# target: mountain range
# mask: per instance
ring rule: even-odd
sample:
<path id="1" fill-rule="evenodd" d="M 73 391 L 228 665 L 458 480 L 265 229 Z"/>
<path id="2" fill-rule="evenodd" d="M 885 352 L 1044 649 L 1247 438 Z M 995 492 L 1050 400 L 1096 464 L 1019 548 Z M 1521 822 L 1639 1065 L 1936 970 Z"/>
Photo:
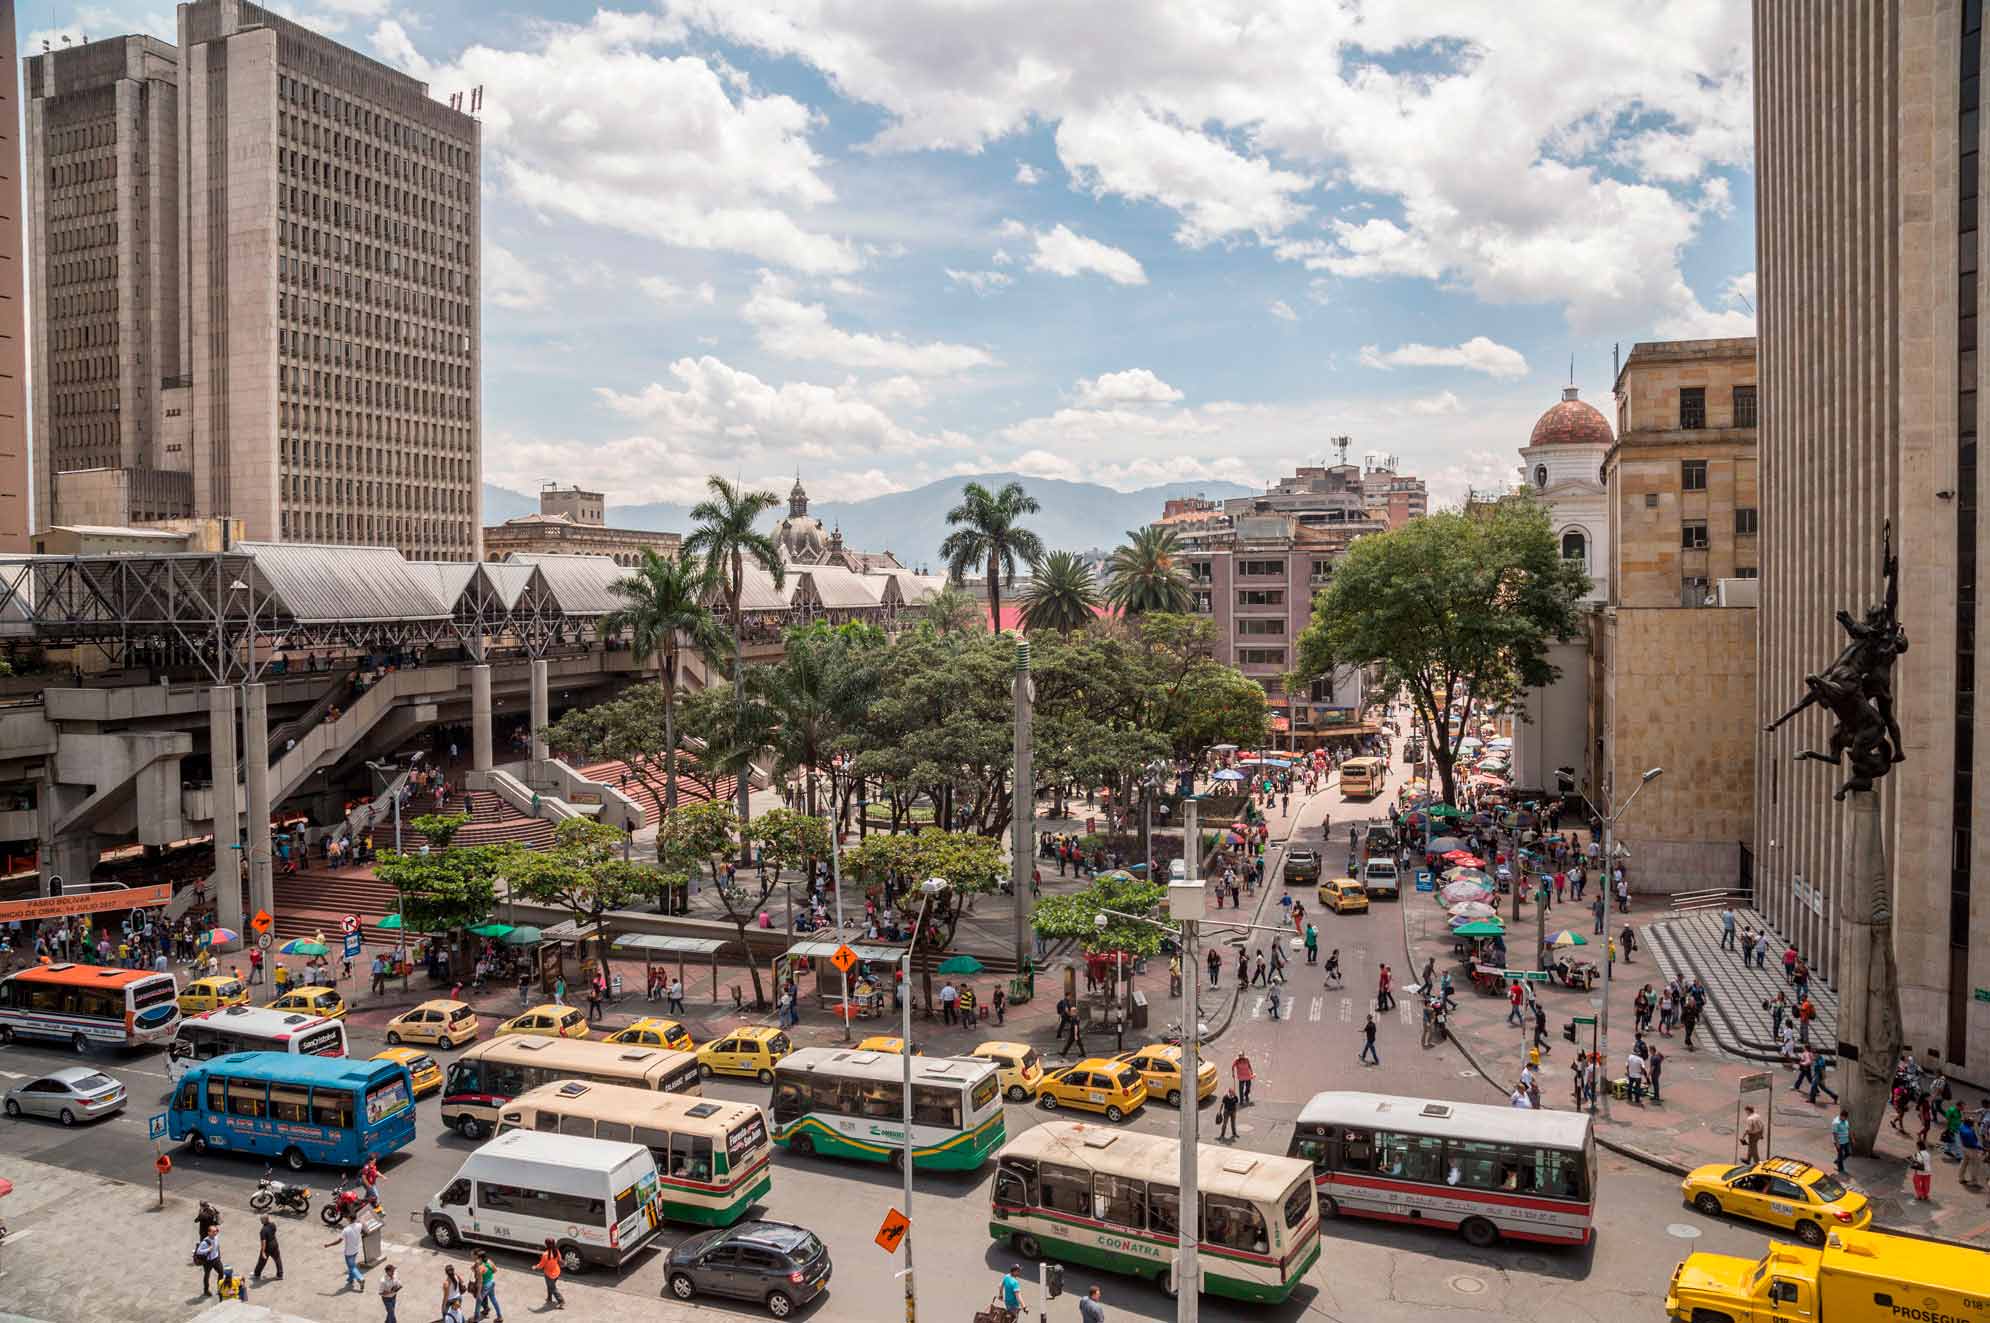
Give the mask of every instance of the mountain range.
<path id="1" fill-rule="evenodd" d="M 1165 500 L 1189 496 L 1223 499 L 1254 494 L 1254 488 L 1231 482 L 1175 482 L 1124 492 L 1100 485 L 998 472 L 943 479 L 914 489 L 853 501 L 811 502 L 809 512 L 830 529 L 840 528 L 846 544 L 854 549 L 893 552 L 906 566 L 938 568 L 938 548 L 950 529 L 944 516 L 958 501 L 964 484 L 973 480 L 995 489 L 1009 481 L 1019 481 L 1043 508 L 1026 522 L 1050 549 L 1078 552 L 1109 549 L 1125 541 L 1125 533 L 1160 516 Z M 649 503 L 606 508 L 606 524 L 619 528 L 687 532 L 691 525 L 688 505 Z M 536 498 L 487 483 L 483 488 L 484 523 L 494 524 L 537 510 Z M 786 492 L 780 506 L 769 518 L 770 526 L 786 515 Z"/>

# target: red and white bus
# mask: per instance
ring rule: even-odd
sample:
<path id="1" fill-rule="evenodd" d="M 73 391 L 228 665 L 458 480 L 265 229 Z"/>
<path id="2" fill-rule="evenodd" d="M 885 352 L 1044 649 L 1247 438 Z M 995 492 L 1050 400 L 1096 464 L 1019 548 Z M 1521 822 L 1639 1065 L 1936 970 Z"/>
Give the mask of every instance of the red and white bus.
<path id="1" fill-rule="evenodd" d="M 11 1042 L 15 1036 L 50 1038 L 69 1042 L 80 1052 L 92 1044 L 125 1047 L 142 1046 L 171 1036 L 179 1019 L 177 982 L 169 974 L 66 962 L 31 967 L 0 980 L 0 1043 Z"/>
<path id="2" fill-rule="evenodd" d="M 191 1069 L 217 1058 L 244 1052 L 269 1052 L 340 1058 L 348 1056 L 348 1041 L 342 1021 L 300 1012 L 239 1005 L 225 1007 L 181 1020 L 177 1031 L 167 1047 L 167 1072 L 175 1083 Z"/>
<path id="3" fill-rule="evenodd" d="M 1315 1095 L 1300 1112 L 1288 1154 L 1312 1161 L 1323 1220 L 1338 1213 L 1453 1229 L 1481 1249 L 1503 1238 L 1573 1245 L 1586 1244 L 1592 1234 L 1597 1166 L 1593 1127 L 1586 1113 L 1417 1099 L 1359 1092 L 1326 1092 Z"/>

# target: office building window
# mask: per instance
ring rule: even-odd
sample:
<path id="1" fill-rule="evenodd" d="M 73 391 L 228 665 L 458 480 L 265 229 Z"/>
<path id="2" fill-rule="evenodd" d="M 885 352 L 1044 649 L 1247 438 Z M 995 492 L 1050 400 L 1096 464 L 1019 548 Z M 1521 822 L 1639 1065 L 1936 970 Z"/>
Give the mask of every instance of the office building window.
<path id="1" fill-rule="evenodd" d="M 1735 519 L 1735 535 L 1740 536 L 1755 536 L 1759 530 L 1759 511 L 1755 508 L 1737 508 L 1734 513 Z"/>
<path id="2" fill-rule="evenodd" d="M 1244 577 L 1282 577 L 1286 571 L 1285 561 L 1277 560 L 1263 560 L 1242 560 L 1239 564 L 1239 576 Z"/>
<path id="3" fill-rule="evenodd" d="M 1237 633 L 1241 636 L 1283 636 L 1286 631 L 1286 621 L 1282 618 L 1244 618 L 1237 621 Z"/>
<path id="4" fill-rule="evenodd" d="M 1703 460 L 1686 460 L 1681 462 L 1681 485 L 1683 491 L 1704 491 L 1707 487 L 1707 462 Z"/>
<path id="5" fill-rule="evenodd" d="M 1706 410 L 1705 387 L 1680 388 L 1679 397 L 1679 425 L 1681 429 L 1688 430 L 1704 429 L 1706 425 Z"/>
<path id="6" fill-rule="evenodd" d="M 1709 604 L 1709 580 L 1703 576 L 1688 576 L 1682 579 L 1681 604 L 1686 607 L 1702 607 Z"/>
<path id="7" fill-rule="evenodd" d="M 1753 385 L 1733 387 L 1733 427 L 1757 427 L 1757 387 Z"/>
<path id="8" fill-rule="evenodd" d="M 1644 506 L 1648 509 L 1655 509 L 1659 504 L 1658 494 L 1654 492 L 1649 492 L 1644 495 Z"/>
<path id="9" fill-rule="evenodd" d="M 1252 648 L 1238 649 L 1238 664 L 1243 665 L 1261 665 L 1284 666 L 1286 654 L 1285 649 Z"/>
<path id="10" fill-rule="evenodd" d="M 1195 613 L 1208 614 L 1213 611 L 1212 593 L 1208 591 L 1198 591 L 1193 593 L 1192 609 Z"/>
<path id="11" fill-rule="evenodd" d="M 1205 583 L 1210 582 L 1212 575 L 1212 569 L 1211 562 L 1204 560 L 1190 560 L 1185 563 L 1188 576 L 1192 581 Z"/>
<path id="12" fill-rule="evenodd" d="M 1734 577 L 1741 579 L 1755 579 L 1759 577 L 1759 567 L 1737 567 Z"/>
<path id="13" fill-rule="evenodd" d="M 1681 548 L 1688 550 L 1705 550 L 1708 546 L 1708 527 L 1705 520 L 1688 520 L 1681 523 Z"/>
<path id="14" fill-rule="evenodd" d="M 1257 590 L 1238 590 L 1237 595 L 1237 605 L 1244 608 L 1257 607 L 1281 607 L 1286 603 L 1284 590 L 1268 589 Z"/>

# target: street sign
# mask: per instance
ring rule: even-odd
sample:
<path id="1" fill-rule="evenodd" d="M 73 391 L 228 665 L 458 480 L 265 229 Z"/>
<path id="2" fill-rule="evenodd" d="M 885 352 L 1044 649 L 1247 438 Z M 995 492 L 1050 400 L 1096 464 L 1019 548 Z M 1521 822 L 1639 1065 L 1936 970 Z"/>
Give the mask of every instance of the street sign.
<path id="1" fill-rule="evenodd" d="M 161 1113 L 148 1117 L 148 1138 L 155 1141 L 165 1138 L 167 1134 L 167 1114 Z"/>
<path id="2" fill-rule="evenodd" d="M 357 932 L 360 925 L 358 917 L 353 914 L 346 914 L 340 922 L 343 933 L 350 934 Z"/>
<path id="3" fill-rule="evenodd" d="M 874 1239 L 877 1244 L 888 1253 L 896 1253 L 909 1227 L 909 1221 L 898 1209 L 892 1208 L 887 1213 Z"/>
<path id="4" fill-rule="evenodd" d="M 1545 982 L 1550 980 L 1550 972 L 1542 970 L 1501 970 L 1501 977 L 1510 982 L 1518 981 L 1523 982 Z"/>
<path id="5" fill-rule="evenodd" d="M 855 953 L 848 945 L 844 944 L 839 946 L 830 959 L 832 964 L 840 973 L 847 974 L 856 963 L 858 958 Z"/>
<path id="6" fill-rule="evenodd" d="M 16 901 L 0 902 L 0 922 L 56 918 L 136 908 L 157 908 L 171 903 L 173 889 L 170 884 L 148 884 L 143 886 L 95 891 L 76 891 Z"/>
<path id="7" fill-rule="evenodd" d="M 362 946 L 362 935 L 356 931 L 345 933 L 343 950 L 345 959 L 352 959 L 357 957 L 361 954 Z"/>
<path id="8" fill-rule="evenodd" d="M 259 910 L 251 920 L 250 925 L 253 930 L 259 933 L 265 933 L 270 929 L 273 923 L 272 917 L 267 911 Z"/>
<path id="9" fill-rule="evenodd" d="M 1574 1024 L 1581 1025 L 1593 1025 L 1597 1024 L 1597 1016 L 1592 1016 L 1579 1015 L 1572 1018 Z"/>
<path id="10" fill-rule="evenodd" d="M 273 936 L 266 932 L 259 935 L 256 939 L 257 945 L 264 950 L 268 950 L 273 944 Z"/>

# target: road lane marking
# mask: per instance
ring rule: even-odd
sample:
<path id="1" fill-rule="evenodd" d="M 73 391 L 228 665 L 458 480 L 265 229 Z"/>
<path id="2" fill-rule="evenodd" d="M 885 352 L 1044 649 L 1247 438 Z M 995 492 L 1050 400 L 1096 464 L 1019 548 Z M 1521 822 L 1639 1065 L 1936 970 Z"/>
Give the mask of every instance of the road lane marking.
<path id="1" fill-rule="evenodd" d="M 1351 997 L 1342 997 L 1340 1003 L 1339 1019 L 1343 1022 L 1350 1022 L 1353 1002 Z"/>
<path id="2" fill-rule="evenodd" d="M 1266 997 L 1260 995 L 1255 998 L 1249 1017 L 1253 1020 L 1261 1019 L 1266 1002 Z"/>
<path id="3" fill-rule="evenodd" d="M 1323 1015 L 1324 998 L 1317 996 L 1311 999 L 1308 1021 L 1319 1022 Z"/>

